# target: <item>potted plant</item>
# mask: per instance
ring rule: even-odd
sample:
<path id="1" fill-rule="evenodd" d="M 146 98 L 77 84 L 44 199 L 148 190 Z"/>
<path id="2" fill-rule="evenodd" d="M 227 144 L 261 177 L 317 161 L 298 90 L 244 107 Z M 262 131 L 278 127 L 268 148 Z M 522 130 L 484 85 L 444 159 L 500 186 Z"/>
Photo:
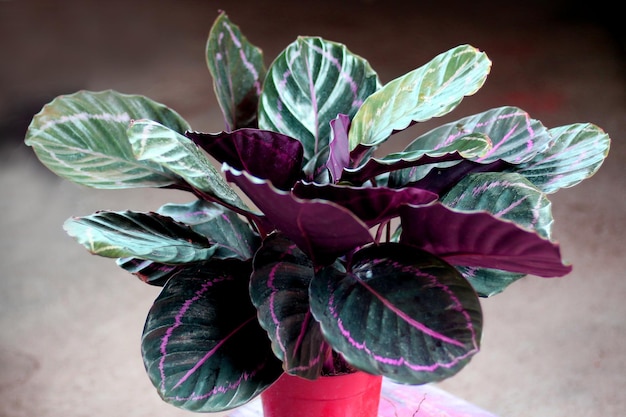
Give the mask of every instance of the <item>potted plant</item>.
<path id="1" fill-rule="evenodd" d="M 294 377 L 298 382 L 324 380 L 342 375 L 375 375 L 366 385 L 380 388 L 380 375 L 400 383 L 417 385 L 449 378 L 463 368 L 480 347 L 482 317 L 479 298 L 495 295 L 526 274 L 544 277 L 564 276 L 571 271 L 553 238 L 550 193 L 574 185 L 596 173 L 609 151 L 610 139 L 602 129 L 588 122 L 548 128 L 518 107 L 505 106 L 466 116 L 422 133 L 401 151 L 380 156 L 376 150 L 397 132 L 453 111 L 465 96 L 473 95 L 484 83 L 492 65 L 486 54 L 467 44 L 439 54 L 429 62 L 383 85 L 367 61 L 340 44 L 317 37 L 298 37 L 266 68 L 261 50 L 248 41 L 222 11 L 210 31 L 205 53 L 225 122 L 223 132 L 197 133 L 173 110 L 146 97 L 109 91 L 83 91 L 57 97 L 34 116 L 25 138 L 43 164 L 59 176 L 82 185 L 104 189 L 147 187 L 186 190 L 193 198 L 188 204 L 166 204 L 153 212 L 105 211 L 66 220 L 65 231 L 94 254 L 116 259 L 119 266 L 152 285 L 164 287 L 148 314 L 141 342 L 143 360 L 150 379 L 166 402 L 195 412 L 215 412 L 235 408 L 276 387 L 276 380 Z"/>

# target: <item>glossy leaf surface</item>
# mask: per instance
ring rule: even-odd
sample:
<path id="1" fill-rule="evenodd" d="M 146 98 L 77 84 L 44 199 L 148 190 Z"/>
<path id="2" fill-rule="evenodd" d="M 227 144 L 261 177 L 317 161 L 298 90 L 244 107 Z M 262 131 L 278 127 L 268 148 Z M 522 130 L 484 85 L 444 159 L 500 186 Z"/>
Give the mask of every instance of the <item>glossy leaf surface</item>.
<path id="1" fill-rule="evenodd" d="M 352 118 L 366 98 L 379 87 L 378 77 L 366 60 L 350 52 L 344 45 L 328 41 L 318 37 L 300 37 L 280 54 L 269 68 L 259 103 L 259 128 L 276 131 L 300 140 L 303 145 L 305 162 L 310 160 L 321 151 L 329 146 L 330 136 L 330 122 L 340 114 L 344 114 Z M 311 176 L 318 166 L 325 166 L 325 159 L 309 169 L 307 173 Z"/>
<path id="2" fill-rule="evenodd" d="M 128 130 L 128 137 L 136 158 L 141 161 L 146 160 L 158 164 L 180 176 L 194 188 L 230 205 L 246 210 L 248 209 L 235 191 L 228 185 L 221 175 L 202 151 L 191 141 L 184 136 L 158 123 L 146 119 L 133 122 Z"/>
<path id="3" fill-rule="evenodd" d="M 453 110 L 465 96 L 474 94 L 484 83 L 491 67 L 491 62 L 484 53 L 469 45 L 461 45 L 439 55 L 426 64 L 390 82 L 367 98 L 353 119 L 349 135 L 350 149 L 355 149 L 358 145 L 375 146 L 385 141 L 393 132 L 405 129 L 413 122 L 422 122 L 438 116 L 442 116 Z"/>
<path id="4" fill-rule="evenodd" d="M 315 275 L 311 284 L 311 308 L 315 317 L 320 322 L 325 336 L 334 349 L 341 353 L 347 361 L 358 368 L 374 374 L 383 374 L 398 383 L 419 384 L 441 380 L 454 374 L 467 364 L 472 355 L 478 352 L 482 326 L 482 314 L 479 300 L 471 286 L 451 265 L 432 255 L 414 248 L 398 244 L 387 244 L 366 248 L 356 253 L 347 272 L 328 266 Z"/>
<path id="5" fill-rule="evenodd" d="M 37 156 L 44 165 L 58 176 L 79 184 L 102 189 L 114 189 L 140 187 L 162 187 L 179 182 L 178 176 L 159 164 L 149 161 L 137 161 L 128 140 L 126 131 L 131 121 L 144 118 L 154 120 L 180 134 L 189 128 L 187 122 L 172 110 L 143 96 L 123 94 L 109 90 L 100 92 L 80 91 L 70 95 L 59 96 L 47 105 L 33 118 L 26 135 L 25 143 L 33 148 Z"/>
<path id="6" fill-rule="evenodd" d="M 206 47 L 207 64 L 213 80 L 214 90 L 225 120 L 227 131 L 248 127 L 256 127 L 258 102 L 266 72 L 261 49 L 251 44 L 236 25 L 231 22 L 225 13 L 221 12 L 211 28 Z"/>
<path id="7" fill-rule="evenodd" d="M 165 263 L 172 263 L 177 264 L 204 260 L 209 259 L 215 252 L 218 246 L 211 243 L 206 237 L 195 232 L 189 226 L 157 213 L 101 211 L 88 216 L 70 218 L 64 224 L 64 230 L 74 238 L 90 252 L 96 255 L 115 258 L 134 257 Z"/>
<path id="8" fill-rule="evenodd" d="M 542 153 L 537 155 L 531 160 L 513 169 L 526 177 L 545 193 L 552 193 L 562 188 L 572 187 L 587 178 L 592 176 L 599 168 L 608 154 L 610 146 L 610 138 L 603 130 L 593 124 L 581 123 L 549 129 L 549 132 L 553 138 L 553 142 L 549 149 Z"/>
<path id="9" fill-rule="evenodd" d="M 505 290 L 509 285 L 526 276 L 526 274 L 510 272 L 496 269 L 458 266 L 456 266 L 457 270 L 467 279 L 480 297 L 490 297 L 498 294 Z"/>
<path id="10" fill-rule="evenodd" d="M 142 354 L 149 377 L 164 401 L 184 409 L 196 412 L 217 412 L 237 407 L 251 400 L 278 378 L 282 372 L 280 362 L 274 357 L 265 331 L 259 326 L 254 308 L 248 299 L 248 277 L 250 273 L 250 264 L 237 261 L 213 261 L 211 265 L 196 269 L 187 269 L 168 281 L 149 312 L 144 328 L 142 340 Z"/>
<path id="11" fill-rule="evenodd" d="M 312 262 L 295 244 L 280 234 L 273 234 L 266 239 L 254 258 L 253 271 L 250 282 L 250 293 L 252 301 L 258 311 L 259 322 L 269 335 L 275 355 L 283 361 L 283 368 L 288 373 L 310 379 L 314 379 L 320 376 L 325 359 L 330 353 L 330 348 L 324 340 L 318 323 L 313 319 L 309 307 L 309 286 L 314 271 Z"/>
<path id="12" fill-rule="evenodd" d="M 479 173 L 468 175 L 462 180 L 449 192 L 441 198 L 441 202 L 449 207 L 465 211 L 487 211 L 496 217 L 512 221 L 523 228 L 537 232 L 542 237 L 550 239 L 553 220 L 551 209 L 551 203 L 546 196 L 522 175 L 515 173 Z"/>

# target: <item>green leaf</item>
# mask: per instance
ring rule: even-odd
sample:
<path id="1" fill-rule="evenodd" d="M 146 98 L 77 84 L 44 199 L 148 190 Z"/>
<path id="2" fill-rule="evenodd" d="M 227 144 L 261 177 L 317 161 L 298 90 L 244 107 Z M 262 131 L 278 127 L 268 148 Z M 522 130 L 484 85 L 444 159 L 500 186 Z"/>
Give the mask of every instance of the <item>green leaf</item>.
<path id="1" fill-rule="evenodd" d="M 136 158 L 140 161 L 146 160 L 159 164 L 168 170 L 177 174 L 193 187 L 221 201 L 244 210 L 249 210 L 237 194 L 226 182 L 208 158 L 198 146 L 184 136 L 156 122 L 148 120 L 139 120 L 132 123 L 128 130 L 128 137 Z"/>
<path id="2" fill-rule="evenodd" d="M 509 106 L 495 108 L 442 125 L 426 133 L 415 139 L 404 150 L 425 149 L 435 149 L 453 142 L 470 134 L 485 134 L 492 140 L 492 146 L 486 154 L 471 159 L 475 161 L 486 164 L 499 160 L 514 164 L 519 164 L 530 160 L 539 153 L 545 151 L 552 139 L 548 131 L 540 121 L 531 118 L 528 113 L 518 108 Z"/>
<path id="3" fill-rule="evenodd" d="M 206 46 L 207 65 L 213 78 L 213 85 L 217 99 L 225 119 L 227 131 L 249 127 L 256 127 L 258 102 L 266 72 L 261 49 L 251 44 L 241 32 L 239 28 L 231 22 L 225 13 L 221 12 L 215 21 L 211 29 Z"/>
<path id="4" fill-rule="evenodd" d="M 475 158 L 484 154 L 492 148 L 492 143 L 487 134 L 474 132 L 460 137 L 451 143 L 444 144 L 434 149 L 422 148 L 415 146 L 406 150 L 389 154 L 377 160 L 381 163 L 388 164 L 393 164 L 401 161 L 412 162 L 420 159 L 425 156 L 438 157 L 452 153 L 458 152 L 461 157 L 467 159 Z"/>
<path id="5" fill-rule="evenodd" d="M 26 145 L 31 146 L 42 163 L 57 175 L 73 182 L 94 188 L 111 189 L 142 187 L 161 187 L 170 185 L 179 181 L 177 175 L 158 164 L 148 161 L 137 161 L 134 156 L 126 134 L 129 123 L 135 119 L 152 119 L 177 132 L 181 133 L 189 128 L 188 124 L 174 111 L 143 96 L 122 94 L 111 90 L 99 92 L 82 91 L 69 95 L 59 96 L 45 106 L 33 119 L 28 129 L 25 141 Z"/>
<path id="6" fill-rule="evenodd" d="M 592 176 L 600 167 L 608 154 L 610 146 L 610 138 L 601 128 L 589 123 L 579 123 L 550 129 L 549 132 L 553 138 L 552 145 L 545 151 L 537 155 L 530 161 L 512 169 L 530 179 L 538 188 L 547 193 L 552 193 L 562 188 L 571 187 Z"/>
<path id="7" fill-rule="evenodd" d="M 219 412 L 243 405 L 258 395 L 282 374 L 281 362 L 274 357 L 265 331 L 259 326 L 254 308 L 248 299 L 248 278 L 251 271 L 250 262 L 232 261 L 213 261 L 195 270 L 185 269 L 168 281 L 149 312 L 144 328 L 142 340 L 142 353 L 144 364 L 151 381 L 164 401 L 180 408 L 196 412 Z"/>
<path id="8" fill-rule="evenodd" d="M 459 266 L 456 266 L 457 270 L 467 279 L 480 297 L 490 297 L 499 294 L 510 285 L 516 281 L 526 276 L 526 274 L 510 272 L 496 269 Z"/>
<path id="9" fill-rule="evenodd" d="M 172 203 L 162 206 L 157 212 L 163 215 L 171 217 L 175 220 L 190 226 L 192 230 L 208 238 L 211 243 L 217 244 L 217 249 L 212 258 L 217 259 L 237 258 L 243 260 L 251 259 L 260 245 L 259 236 L 251 229 L 249 224 L 234 212 L 220 205 L 202 200 L 196 201 L 184 204 L 176 204 Z"/>
<path id="10" fill-rule="evenodd" d="M 464 159 L 469 159 L 482 156 L 492 148 L 491 140 L 487 135 L 480 133 L 471 133 L 458 138 L 452 142 L 433 149 L 423 149 L 416 147 L 406 150 L 389 154 L 381 158 L 369 158 L 365 164 L 356 169 L 344 169 L 342 179 L 358 183 L 362 183 L 379 175 L 394 171 L 393 178 L 399 178 L 403 175 L 411 179 L 422 178 L 432 169 L 435 164 L 440 167 L 450 163 L 454 164 Z M 385 182 L 379 179 L 378 184 Z"/>
<path id="11" fill-rule="evenodd" d="M 446 206 L 465 211 L 487 211 L 496 217 L 512 221 L 523 228 L 537 232 L 542 237 L 550 239 L 553 220 L 550 201 L 545 194 L 523 176 L 516 173 L 487 172 L 483 173 L 470 174 L 454 186 L 440 201 Z"/>
<path id="12" fill-rule="evenodd" d="M 379 87 L 378 77 L 366 60 L 350 52 L 344 45 L 315 37 L 299 37 L 280 54 L 269 68 L 259 105 L 259 128 L 280 132 L 299 140 L 303 143 L 305 163 L 326 149 L 329 145 L 331 128 L 329 123 L 340 114 L 344 114 L 352 118 L 367 97 Z M 324 167 L 328 159 L 322 159 L 306 173 L 311 177 L 318 167 Z"/>
<path id="13" fill-rule="evenodd" d="M 151 261 L 133 257 L 125 257 L 116 259 L 117 265 L 126 271 L 134 275 L 142 281 L 150 285 L 162 287 L 171 277 L 178 273 L 183 269 L 190 268 L 198 268 L 198 263 L 174 264 L 168 264 Z"/>
<path id="14" fill-rule="evenodd" d="M 207 238 L 195 232 L 191 228 L 168 217 L 153 213 L 146 213 L 127 211 L 120 212 L 102 211 L 88 216 L 71 218 L 64 223 L 64 230 L 94 255 L 113 258 L 134 257 L 160 262 L 175 264 L 205 260 L 212 256 L 217 247 L 209 242 Z"/>
<path id="15" fill-rule="evenodd" d="M 551 203 L 547 197 L 522 175 L 514 173 L 479 173 L 467 176 L 445 195 L 441 199 L 442 203 L 453 208 L 470 211 L 486 210 L 497 217 L 512 221 L 526 229 L 534 231 L 544 238 L 551 239 L 553 220 L 551 209 Z M 500 293 L 512 283 L 525 276 L 525 274 L 505 271 L 495 269 L 457 266 L 457 268 L 470 283 L 481 297 L 487 297 Z"/>
<path id="16" fill-rule="evenodd" d="M 482 325 L 482 314 L 479 300 L 470 284 L 450 265 L 433 255 L 410 246 L 398 244 L 384 244 L 363 249 L 355 255 L 348 271 L 327 267 L 316 273 L 311 283 L 311 309 L 329 344 L 354 366 L 371 374 L 382 374 L 399 383 L 420 384 L 437 381 L 451 376 L 464 367 L 479 349 Z"/>
<path id="17" fill-rule="evenodd" d="M 287 373 L 310 379 L 320 377 L 326 356 L 330 355 L 329 345 L 324 341 L 319 324 L 313 319 L 309 307 L 309 285 L 314 273 L 312 261 L 290 240 L 279 234 L 272 234 L 266 239 L 254 258 L 253 271 L 250 282 L 250 297 L 257 310 L 260 324 L 266 330 L 271 341 L 274 355 L 283 361 L 283 368 Z"/>
<path id="18" fill-rule="evenodd" d="M 404 152 L 434 150 L 452 145 L 456 142 L 465 138 L 469 135 L 484 135 L 490 138 L 493 146 L 481 155 L 468 155 L 467 158 L 477 164 L 486 165 L 493 163 L 521 164 L 531 160 L 538 154 L 546 150 L 552 138 L 547 130 L 540 121 L 532 119 L 527 113 L 516 107 L 504 106 L 466 117 L 437 127 L 416 138 L 405 148 Z M 404 169 L 391 173 L 389 183 L 395 187 L 401 187 L 420 180 L 433 169 L 433 165 L 417 169 Z M 438 164 L 434 167 L 444 169 L 449 168 L 449 163 Z M 441 174 L 440 170 L 437 176 Z"/>
<path id="19" fill-rule="evenodd" d="M 413 122 L 422 122 L 438 116 L 442 116 L 453 110 L 465 96 L 474 94 L 484 83 L 491 67 L 491 62 L 484 53 L 469 45 L 461 45 L 439 55 L 428 63 L 390 82 L 375 93 L 368 97 L 354 117 L 349 134 L 350 150 L 355 149 L 358 145 L 375 146 L 385 141 L 394 131 L 403 130 Z"/>

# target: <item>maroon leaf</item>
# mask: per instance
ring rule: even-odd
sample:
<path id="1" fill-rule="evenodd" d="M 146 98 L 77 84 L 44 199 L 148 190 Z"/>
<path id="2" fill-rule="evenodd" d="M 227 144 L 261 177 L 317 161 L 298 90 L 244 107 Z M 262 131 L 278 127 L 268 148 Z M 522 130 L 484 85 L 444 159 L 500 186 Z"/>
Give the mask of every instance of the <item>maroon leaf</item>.
<path id="1" fill-rule="evenodd" d="M 416 188 L 407 188 L 400 190 L 382 187 L 370 188 L 333 185 L 320 185 L 313 183 L 304 183 L 298 182 L 293 191 L 295 196 L 305 199 L 320 199 L 329 200 L 346 208 L 356 215 L 370 227 L 374 226 L 397 216 L 399 207 L 406 204 L 418 205 L 430 203 L 437 199 L 438 195 L 429 191 Z"/>
<path id="2" fill-rule="evenodd" d="M 237 184 L 240 188 L 265 215 L 267 219 L 271 222 L 290 239 L 317 264 L 326 264 L 353 249 L 373 241 L 367 225 L 346 209 L 332 202 L 319 200 L 308 201 L 298 198 L 291 193 L 279 190 L 266 181 L 253 177 L 244 171 L 238 171 L 226 166 L 226 178 Z"/>
<path id="3" fill-rule="evenodd" d="M 392 163 L 386 163 L 379 159 L 371 158 L 363 165 L 357 169 L 344 171 L 341 179 L 347 181 L 354 183 L 363 183 L 377 176 L 382 174 L 416 166 L 427 165 L 453 161 L 463 161 L 463 156 L 456 152 L 447 154 L 435 156 L 425 155 L 418 159 L 408 160 L 400 159 Z M 399 186 L 404 186 L 404 183 Z"/>
<path id="4" fill-rule="evenodd" d="M 500 219 L 487 212 L 464 212 L 453 210 L 439 203 L 426 206 L 405 206 L 400 209 L 402 226 L 401 242 L 419 247 L 444 259 L 454 265 L 481 267 L 536 275 L 545 277 L 562 276 L 570 272 L 572 267 L 561 262 L 559 245 L 543 238 L 533 232 L 523 229 L 512 222 Z"/>
<path id="5" fill-rule="evenodd" d="M 223 132 L 216 134 L 193 132 L 186 132 L 186 136 L 220 162 L 226 163 L 238 170 L 244 170 L 256 177 L 268 180 L 277 188 L 285 190 L 290 188 L 301 176 L 303 152 L 302 144 L 297 140 L 282 134 L 265 130 L 251 129 L 241 129 L 231 132 Z"/>
<path id="6" fill-rule="evenodd" d="M 350 120 L 348 115 L 340 114 L 335 119 L 330 122 L 331 128 L 331 136 L 328 161 L 326 165 L 330 172 L 333 182 L 337 182 L 341 176 L 343 169 L 349 167 L 350 160 L 350 156 L 348 134 Z"/>

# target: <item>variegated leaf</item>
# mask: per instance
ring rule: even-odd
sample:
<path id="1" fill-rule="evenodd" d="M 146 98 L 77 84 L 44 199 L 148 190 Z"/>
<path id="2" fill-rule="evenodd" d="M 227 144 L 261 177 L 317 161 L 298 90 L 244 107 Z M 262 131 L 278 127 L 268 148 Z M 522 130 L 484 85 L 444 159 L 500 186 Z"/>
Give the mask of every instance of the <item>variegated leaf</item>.
<path id="1" fill-rule="evenodd" d="M 158 122 L 178 133 L 182 133 L 190 127 L 177 113 L 161 104 L 142 96 L 122 94 L 111 90 L 99 92 L 82 91 L 69 95 L 59 96 L 49 103 L 33 118 L 26 135 L 25 143 L 32 147 L 40 161 L 54 173 L 73 182 L 95 188 L 110 189 L 142 187 L 162 187 L 176 183 L 180 180 L 177 175 L 159 164 L 149 161 L 136 161 L 128 141 L 126 131 L 130 122 L 135 119 L 150 119 Z"/>
<path id="2" fill-rule="evenodd" d="M 366 98 L 379 87 L 378 77 L 366 60 L 350 52 L 343 44 L 327 41 L 318 37 L 299 37 L 278 56 L 269 69 L 259 104 L 259 127 L 288 135 L 301 141 L 303 145 L 305 163 L 329 146 L 330 134 L 330 122 L 336 118 L 338 114 L 344 114 L 352 118 Z M 307 174 L 311 177 L 318 166 L 325 166 L 327 160 L 321 160 L 313 167 L 309 168 Z"/>
<path id="3" fill-rule="evenodd" d="M 237 258 L 243 260 L 251 259 L 261 243 L 259 237 L 251 228 L 249 224 L 231 210 L 220 205 L 202 200 L 198 200 L 185 204 L 176 204 L 172 203 L 162 206 L 157 212 L 163 215 L 171 217 L 175 220 L 190 226 L 192 230 L 206 237 L 213 243 L 217 245 L 217 249 L 213 257 L 218 259 Z"/>
<path id="4" fill-rule="evenodd" d="M 479 349 L 482 326 L 482 314 L 479 300 L 470 284 L 450 265 L 435 256 L 410 246 L 390 243 L 378 246 L 370 246 L 356 253 L 348 272 L 328 266 L 316 273 L 311 283 L 311 310 L 321 325 L 324 335 L 333 348 L 355 367 L 373 374 L 382 374 L 398 383 L 419 384 L 437 381 L 451 376 L 464 367 Z"/>
<path id="5" fill-rule="evenodd" d="M 148 120 L 139 120 L 133 122 L 128 129 L 128 137 L 136 158 L 141 161 L 146 160 L 156 163 L 177 174 L 193 187 L 232 206 L 247 210 L 246 206 L 234 190 L 230 187 L 200 148 L 184 136 L 156 122 Z"/>
<path id="6" fill-rule="evenodd" d="M 381 174 L 403 170 L 405 176 L 413 181 L 418 178 L 425 176 L 432 168 L 435 163 L 439 166 L 444 166 L 448 163 L 454 163 L 466 159 L 476 158 L 487 153 L 492 147 L 492 142 L 487 135 L 480 133 L 470 133 L 442 146 L 435 149 L 422 149 L 415 147 L 399 152 L 389 154 L 381 158 L 371 158 L 363 165 L 358 168 L 344 170 L 342 179 L 360 184 L 372 179 Z M 395 179 L 401 176 L 401 173 L 397 173 L 392 177 Z"/>
<path id="7" fill-rule="evenodd" d="M 469 174 L 441 198 L 441 202 L 447 206 L 464 211 L 488 211 L 496 217 L 512 221 L 521 227 L 534 231 L 544 238 L 550 239 L 553 220 L 550 201 L 543 192 L 542 192 L 522 175 L 515 173 L 488 173 Z"/>
<path id="8" fill-rule="evenodd" d="M 459 182 L 455 187 L 442 197 L 441 201 L 448 206 L 458 209 L 474 211 L 488 211 L 497 217 L 512 221 L 526 229 L 534 231 L 544 238 L 550 239 L 552 234 L 553 217 L 551 211 L 551 204 L 546 195 L 537 189 L 533 184 L 520 174 L 486 173 L 470 174 Z M 488 297 L 499 293 L 526 274 L 487 268 L 457 266 L 457 268 L 472 285 L 480 296 Z"/>
<path id="9" fill-rule="evenodd" d="M 355 149 L 358 145 L 375 146 L 385 141 L 394 131 L 403 130 L 413 122 L 422 122 L 438 116 L 442 116 L 453 110 L 465 96 L 474 94 L 484 83 L 491 67 L 491 62 L 484 53 L 469 45 L 461 45 L 439 55 L 428 63 L 390 82 L 375 93 L 368 97 L 354 117 L 349 136 L 350 150 Z"/>
<path id="10" fill-rule="evenodd" d="M 260 324 L 266 330 L 271 341 L 274 354 L 283 361 L 283 369 L 288 373 L 310 379 L 320 377 L 326 357 L 330 355 L 329 345 L 324 341 L 319 324 L 313 319 L 309 307 L 309 285 L 314 273 L 312 261 L 291 241 L 279 233 L 274 233 L 264 240 L 263 245 L 255 255 L 250 283 L 250 297 L 257 310 Z"/>
<path id="11" fill-rule="evenodd" d="M 185 269 L 168 281 L 149 312 L 144 328 L 141 347 L 145 368 L 153 384 L 164 401 L 180 408 L 195 412 L 218 412 L 231 409 L 245 404 L 257 396 L 282 374 L 281 363 L 272 353 L 270 343 L 264 330 L 259 326 L 254 308 L 248 299 L 248 279 L 250 272 L 250 262 L 232 261 L 216 261 L 197 269 Z"/>
<path id="12" fill-rule="evenodd" d="M 562 188 L 571 187 L 592 176 L 600 167 L 608 154 L 610 146 L 610 138 L 601 128 L 589 123 L 579 123 L 550 129 L 549 132 L 553 139 L 551 146 L 545 151 L 537 155 L 531 160 L 517 167 L 511 169 L 523 175 L 544 192 L 549 193 L 555 192 Z"/>
<path id="13" fill-rule="evenodd" d="M 71 218 L 64 223 L 64 228 L 66 232 L 92 253 L 99 256 L 116 258 L 135 257 L 165 263 L 177 264 L 205 260 L 210 258 L 218 247 L 210 243 L 207 238 L 195 232 L 191 228 L 168 217 L 153 213 L 134 212 L 130 211 L 118 212 L 101 211 L 88 216 Z"/>
<path id="14" fill-rule="evenodd" d="M 217 99 L 224 116 L 227 131 L 248 127 L 256 127 L 258 102 L 266 72 L 261 49 L 251 44 L 236 25 L 231 22 L 225 13 L 221 12 L 211 28 L 206 47 L 207 64 L 213 79 L 213 85 Z"/>

